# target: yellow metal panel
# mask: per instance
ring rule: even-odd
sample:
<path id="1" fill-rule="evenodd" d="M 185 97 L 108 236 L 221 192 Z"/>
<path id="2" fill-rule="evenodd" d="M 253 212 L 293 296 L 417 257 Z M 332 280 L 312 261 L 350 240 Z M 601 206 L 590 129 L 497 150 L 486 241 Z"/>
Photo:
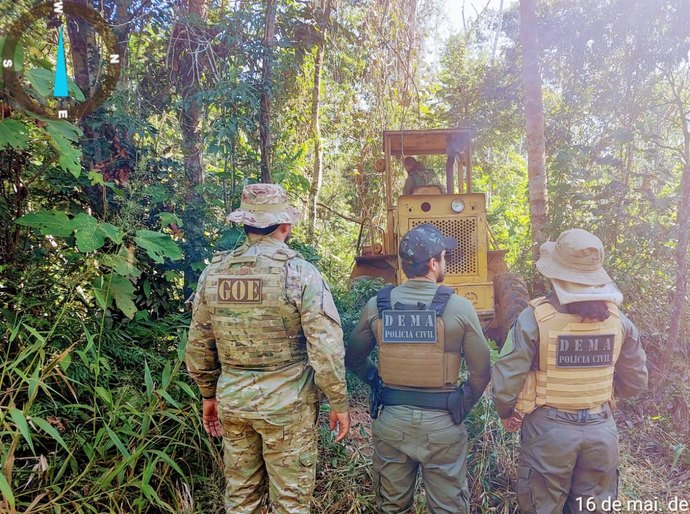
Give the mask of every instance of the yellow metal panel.
<path id="1" fill-rule="evenodd" d="M 485 196 L 481 193 L 457 195 L 405 195 L 400 197 L 397 208 L 398 223 L 396 232 L 401 236 L 413 227 L 423 223 L 428 223 L 437 227 L 444 235 L 456 238 L 458 242 L 458 248 L 447 255 L 446 274 L 445 284 L 478 284 L 488 282 L 487 265 L 488 239 L 485 205 Z M 459 213 L 452 212 L 451 203 L 458 198 L 464 202 L 464 209 Z M 399 271 L 399 280 L 404 280 L 401 269 Z M 494 308 L 492 304 L 488 308 Z"/>
<path id="2" fill-rule="evenodd" d="M 447 277 L 443 284 L 454 288 L 458 295 L 466 298 L 471 301 L 475 309 L 478 313 L 489 314 L 494 314 L 494 289 L 493 282 L 468 284 L 462 285 L 455 283 Z"/>

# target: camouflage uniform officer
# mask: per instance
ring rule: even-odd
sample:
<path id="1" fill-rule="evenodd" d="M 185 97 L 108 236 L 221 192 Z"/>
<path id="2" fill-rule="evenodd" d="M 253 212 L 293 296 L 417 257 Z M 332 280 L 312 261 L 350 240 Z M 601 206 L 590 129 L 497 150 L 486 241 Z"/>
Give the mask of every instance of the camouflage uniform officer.
<path id="1" fill-rule="evenodd" d="M 439 186 L 445 194 L 445 189 L 441 184 L 437 175 L 431 170 L 427 169 L 418 161 L 412 157 L 406 157 L 403 163 L 408 175 L 404 184 L 403 191 L 403 195 L 413 194 L 416 188 L 431 185 Z"/>
<path id="2" fill-rule="evenodd" d="M 437 284 L 443 281 L 445 273 L 445 253 L 457 247 L 457 241 L 446 237 L 433 225 L 424 224 L 416 227 L 402 237 L 399 248 L 402 267 L 409 281 L 395 288 L 385 288 L 368 302 L 352 335 L 346 351 L 346 364 L 358 377 L 372 385 L 377 368 L 368 356 L 378 343 L 378 370 L 384 385 L 380 398 L 383 410 L 372 426 L 375 452 L 373 458 L 374 482 L 378 512 L 397 513 L 405 511 L 412 506 L 417 472 L 421 467 L 429 510 L 433 513 L 469 513 L 469 493 L 466 476 L 466 459 L 468 436 L 462 420 L 476 400 L 481 396 L 490 379 L 489 351 L 475 310 L 468 300 L 453 293 L 453 289 Z M 396 319 L 400 314 L 405 325 L 430 327 L 435 316 L 437 330 L 433 337 L 426 331 L 388 331 L 386 318 Z M 469 373 L 468 384 L 458 387 L 462 354 L 465 359 Z M 435 311 L 427 323 L 415 321 L 416 313 Z M 449 405 L 459 405 L 455 400 L 461 400 L 462 411 L 451 415 Z M 405 322 L 404 310 L 411 312 L 410 324 Z"/>
<path id="3" fill-rule="evenodd" d="M 223 436 L 226 483 L 225 505 L 228 513 L 239 514 L 261 512 L 267 488 L 276 513 L 308 513 L 311 495 L 314 488 L 317 445 L 318 387 L 331 403 L 330 428 L 340 427 L 336 441 L 343 439 L 349 428 L 349 419 L 341 323 L 329 289 L 316 268 L 285 244 L 300 213 L 289 205 L 285 191 L 278 185 L 254 184 L 245 186 L 240 209 L 227 216 L 230 222 L 244 223 L 247 242 L 237 250 L 216 254 L 199 279 L 186 354 L 187 367 L 203 395 L 203 419 L 205 431 L 214 436 Z"/>
<path id="4" fill-rule="evenodd" d="M 562 233 L 556 242 L 543 243 L 536 268 L 552 282 L 553 292 L 532 302 L 518 317 L 508 336 L 493 373 L 493 394 L 496 407 L 506 429 L 512 432 L 521 427 L 521 449 L 518 468 L 518 499 L 522 513 L 551 514 L 589 512 L 603 512 L 602 501 L 617 498 L 619 450 L 618 434 L 610 404 L 614 391 L 620 397 L 632 397 L 647 387 L 646 359 L 636 327 L 616 306 L 622 302 L 622 295 L 603 268 L 604 251 L 601 241 L 591 233 L 580 229 L 572 229 Z"/>

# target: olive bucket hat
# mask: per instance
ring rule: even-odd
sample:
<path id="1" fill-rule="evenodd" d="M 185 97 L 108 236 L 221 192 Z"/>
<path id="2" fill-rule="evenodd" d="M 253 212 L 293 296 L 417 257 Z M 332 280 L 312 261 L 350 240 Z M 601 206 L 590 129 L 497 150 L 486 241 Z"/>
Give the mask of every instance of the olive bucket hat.
<path id="1" fill-rule="evenodd" d="M 240 207 L 227 216 L 227 221 L 238 223 L 258 228 L 265 228 L 273 225 L 284 224 L 296 224 L 300 218 L 300 211 L 289 204 L 289 200 L 286 191 L 279 185 L 262 183 L 246 185 L 243 190 Z"/>
<path id="2" fill-rule="evenodd" d="M 601 241 L 598 237 L 583 229 L 571 229 L 561 233 L 555 242 L 546 242 L 540 246 L 540 258 L 535 265 L 540 273 L 551 280 L 555 292 L 561 304 L 594 300 L 611 301 L 617 304 L 622 303 L 622 294 L 615 285 L 610 277 L 603 267 L 604 255 L 604 249 Z"/>

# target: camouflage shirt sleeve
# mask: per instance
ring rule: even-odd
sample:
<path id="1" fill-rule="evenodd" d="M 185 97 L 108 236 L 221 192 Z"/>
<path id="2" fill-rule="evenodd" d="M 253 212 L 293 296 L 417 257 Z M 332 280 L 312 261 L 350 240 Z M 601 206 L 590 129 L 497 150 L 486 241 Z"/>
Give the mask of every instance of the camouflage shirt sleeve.
<path id="1" fill-rule="evenodd" d="M 340 318 L 329 288 L 315 267 L 302 259 L 295 258 L 288 263 L 286 277 L 288 298 L 299 309 L 302 327 L 307 341 L 307 350 L 309 362 L 315 373 L 315 384 L 323 391 L 335 412 L 344 412 L 348 410 L 347 388 L 345 378 L 343 335 Z"/>
<path id="2" fill-rule="evenodd" d="M 647 388 L 648 382 L 648 372 L 646 364 L 646 355 L 641 344 L 641 339 L 639 331 L 631 321 L 621 312 L 620 319 L 623 330 L 623 341 L 620 355 L 615 365 L 614 376 L 614 391 L 616 395 L 625 398 L 636 396 Z"/>
<path id="3" fill-rule="evenodd" d="M 186 349 L 185 362 L 190 375 L 199 387 L 201 394 L 204 398 L 214 397 L 216 393 L 216 385 L 221 369 L 217 351 L 215 338 L 211 323 L 211 313 L 205 299 L 205 283 L 210 267 L 207 267 L 200 277 L 193 303 L 192 317 Z"/>
<path id="4" fill-rule="evenodd" d="M 492 378 L 493 382 L 492 397 L 497 411 L 501 419 L 507 419 L 512 415 L 514 407 L 526 377 L 538 352 L 539 338 L 539 332 L 533 308 L 528 306 L 519 316 L 509 331 L 508 336 L 501 351 L 499 358 L 494 365 Z"/>

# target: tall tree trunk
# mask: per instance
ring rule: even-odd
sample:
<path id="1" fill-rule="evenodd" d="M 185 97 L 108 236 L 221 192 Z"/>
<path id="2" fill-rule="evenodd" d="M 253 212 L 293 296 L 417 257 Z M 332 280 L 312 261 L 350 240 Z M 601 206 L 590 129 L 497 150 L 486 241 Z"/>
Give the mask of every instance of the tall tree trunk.
<path id="1" fill-rule="evenodd" d="M 530 211 L 530 217 L 534 259 L 538 258 L 539 245 L 547 239 L 547 228 L 549 220 L 547 202 L 547 191 L 545 157 L 544 119 L 542 93 L 542 80 L 539 65 L 539 51 L 537 33 L 536 0 L 520 0 L 520 30 L 523 54 L 524 105 L 525 111 L 528 155 L 528 184 Z M 540 284 L 535 282 L 534 287 L 539 290 Z"/>
<path id="2" fill-rule="evenodd" d="M 270 113 L 272 90 L 272 70 L 273 50 L 277 9 L 277 0 L 267 0 L 266 5 L 266 13 L 263 44 L 264 45 L 262 78 L 260 102 L 260 118 L 259 122 L 260 142 L 261 164 L 261 181 L 265 183 L 272 183 L 271 170 L 271 150 L 272 148 L 270 126 Z"/>
<path id="3" fill-rule="evenodd" d="M 678 120 L 682 127 L 683 139 L 683 144 L 681 152 L 682 172 L 680 193 L 677 210 L 677 227 L 678 239 L 675 252 L 677 267 L 676 271 L 675 288 L 669 331 L 668 351 L 664 353 L 666 364 L 670 363 L 671 356 L 674 351 L 681 350 L 680 339 L 679 341 L 683 310 L 686 301 L 688 284 L 687 269 L 687 254 L 690 229 L 690 129 L 688 121 L 690 113 L 672 76 L 669 76 L 677 110 Z M 686 341 L 685 346 L 686 355 L 690 356 L 690 341 Z"/>
<path id="4" fill-rule="evenodd" d="M 197 191 L 199 185 L 204 184 L 204 173 L 202 157 L 202 139 L 199 129 L 201 114 L 201 107 L 199 101 L 200 83 L 203 64 L 201 57 L 203 28 L 207 19 L 207 0 L 180 0 L 180 16 L 172 31 L 171 57 L 170 62 L 182 101 L 179 116 L 182 139 L 182 147 L 185 175 L 185 206 L 182 216 L 185 238 L 183 246 L 185 250 L 184 267 L 184 295 L 189 296 L 193 290 L 192 286 L 198 280 L 199 272 L 194 269 L 194 265 L 202 262 L 205 255 L 206 241 L 204 235 L 204 224 L 205 204 L 203 196 Z"/>
<path id="5" fill-rule="evenodd" d="M 319 0 L 318 23 L 319 32 L 316 49 L 312 95 L 311 121 L 312 133 L 312 138 L 314 142 L 314 158 L 308 204 L 309 208 L 309 222 L 308 237 L 313 242 L 315 235 L 318 197 L 323 182 L 323 156 L 319 121 L 320 111 L 320 98 L 321 80 L 327 33 L 331 9 L 331 0 Z"/>

